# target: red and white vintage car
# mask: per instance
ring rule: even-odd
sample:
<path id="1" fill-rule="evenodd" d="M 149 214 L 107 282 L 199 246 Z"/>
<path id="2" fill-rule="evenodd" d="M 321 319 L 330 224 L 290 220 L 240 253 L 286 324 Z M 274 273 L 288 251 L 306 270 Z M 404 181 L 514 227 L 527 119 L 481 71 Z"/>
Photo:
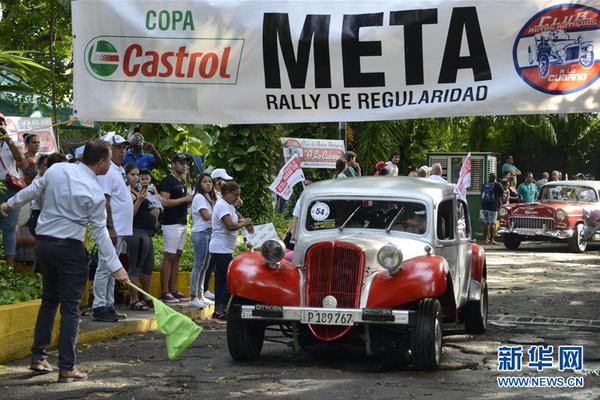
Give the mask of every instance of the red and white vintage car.
<path id="1" fill-rule="evenodd" d="M 499 232 L 503 237 L 504 244 L 509 249 L 517 249 L 523 240 L 549 240 L 567 242 L 571 251 L 579 253 L 585 251 L 588 242 L 584 233 L 584 211 L 588 213 L 592 211 L 600 209 L 599 194 L 600 182 L 594 181 L 560 181 L 547 183 L 541 187 L 537 203 L 520 203 L 503 206 L 499 213 Z"/>
<path id="2" fill-rule="evenodd" d="M 232 359 L 243 361 L 256 359 L 261 352 L 267 326 L 281 332 L 296 349 L 325 344 L 344 343 L 357 345 L 367 353 L 400 359 L 409 356 L 416 369 L 437 369 L 442 353 L 443 323 L 462 322 L 469 333 L 484 333 L 487 326 L 488 299 L 486 263 L 484 249 L 472 242 L 467 204 L 456 197 L 452 185 L 417 178 L 399 177 L 362 177 L 320 182 L 309 187 L 303 192 L 296 245 L 292 262 L 285 261 L 283 244 L 276 240 L 266 241 L 260 252 L 243 252 L 232 261 L 228 274 L 228 287 L 232 296 L 228 311 L 227 340 Z"/>

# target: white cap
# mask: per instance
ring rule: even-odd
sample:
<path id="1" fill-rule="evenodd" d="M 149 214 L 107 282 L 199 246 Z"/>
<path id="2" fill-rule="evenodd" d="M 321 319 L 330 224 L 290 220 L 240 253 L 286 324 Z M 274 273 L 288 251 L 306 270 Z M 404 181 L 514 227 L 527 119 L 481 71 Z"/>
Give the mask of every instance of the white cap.
<path id="1" fill-rule="evenodd" d="M 76 158 L 81 158 L 83 155 L 85 149 L 85 145 L 82 145 L 84 146 L 77 147 L 74 152 L 75 159 Z"/>
<path id="2" fill-rule="evenodd" d="M 113 131 L 107 133 L 101 137 L 101 140 L 109 142 L 113 145 L 129 144 L 129 142 L 124 138 L 120 135 L 117 134 Z"/>
<path id="3" fill-rule="evenodd" d="M 220 178 L 224 180 L 233 180 L 233 178 L 229 175 L 227 173 L 225 169 L 221 168 L 216 168 L 218 169 L 213 170 L 211 174 L 211 178 L 213 179 Z"/>

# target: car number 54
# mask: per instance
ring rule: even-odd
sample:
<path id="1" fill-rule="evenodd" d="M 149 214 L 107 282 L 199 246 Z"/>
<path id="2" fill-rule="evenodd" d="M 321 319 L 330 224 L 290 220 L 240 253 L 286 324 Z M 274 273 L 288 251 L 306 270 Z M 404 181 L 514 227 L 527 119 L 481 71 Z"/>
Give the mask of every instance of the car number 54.
<path id="1" fill-rule="evenodd" d="M 349 326 L 354 325 L 353 314 L 345 312 L 338 312 L 326 311 L 322 312 L 312 311 L 303 311 L 301 318 L 301 323 L 310 324 L 335 325 L 347 325 Z"/>

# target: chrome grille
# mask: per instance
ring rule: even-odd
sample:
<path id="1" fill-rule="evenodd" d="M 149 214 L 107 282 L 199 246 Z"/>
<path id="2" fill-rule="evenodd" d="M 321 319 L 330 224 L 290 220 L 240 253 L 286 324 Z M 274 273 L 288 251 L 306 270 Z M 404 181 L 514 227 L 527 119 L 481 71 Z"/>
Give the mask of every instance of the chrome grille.
<path id="1" fill-rule="evenodd" d="M 545 230 L 554 230 L 555 228 L 554 220 L 550 218 L 521 217 L 511 217 L 509 220 L 509 227 L 512 228 L 543 229 L 545 225 Z"/>
<path id="2" fill-rule="evenodd" d="M 322 307 L 322 301 L 325 296 L 332 295 L 337 299 L 337 308 L 357 308 L 359 304 L 365 264 L 364 253 L 360 248 L 350 243 L 336 242 L 323 242 L 312 246 L 306 253 L 306 305 L 312 307 Z M 351 327 L 322 325 L 310 325 L 310 329 L 318 339 L 326 341 L 336 340 L 348 333 Z"/>

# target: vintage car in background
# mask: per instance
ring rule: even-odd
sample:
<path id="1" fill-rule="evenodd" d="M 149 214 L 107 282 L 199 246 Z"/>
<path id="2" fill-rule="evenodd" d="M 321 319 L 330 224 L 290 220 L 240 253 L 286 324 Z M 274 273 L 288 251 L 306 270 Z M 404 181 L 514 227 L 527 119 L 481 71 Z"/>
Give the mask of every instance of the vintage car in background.
<path id="1" fill-rule="evenodd" d="M 468 333 L 484 333 L 487 327 L 488 297 L 485 251 L 472 241 L 467 204 L 456 197 L 452 185 L 412 177 L 361 177 L 319 182 L 308 187 L 302 195 L 301 214 L 292 262 L 285 261 L 283 244 L 277 240 L 265 241 L 260 252 L 244 252 L 232 261 L 228 274 L 228 287 L 232 296 L 228 312 L 227 337 L 229 351 L 233 359 L 241 361 L 257 359 L 262 349 L 266 328 L 279 328 L 295 349 L 318 345 L 341 343 L 357 344 L 369 354 L 411 359 L 415 369 L 430 370 L 438 367 L 442 353 L 443 323 L 462 322 Z"/>
<path id="2" fill-rule="evenodd" d="M 541 187 L 537 203 L 521 203 L 504 206 L 499 210 L 499 228 L 498 233 L 502 235 L 505 246 L 509 249 L 517 249 L 523 240 L 549 240 L 567 242 L 571 251 L 579 253 L 586 251 L 588 240 L 593 239 L 592 234 L 584 234 L 584 210 L 588 215 L 595 210 L 600 210 L 599 194 L 600 182 L 578 180 L 574 181 L 561 181 L 547 183 Z"/>
<path id="3" fill-rule="evenodd" d="M 573 37 L 568 33 L 563 30 L 555 30 L 534 35 L 535 44 L 535 48 L 528 46 L 528 60 L 530 64 L 538 62 L 538 72 L 539 76 L 545 78 L 549 76 L 551 65 L 568 65 L 577 63 L 587 70 L 594 65 L 595 59 L 593 42 L 583 39 L 582 36 Z"/>

